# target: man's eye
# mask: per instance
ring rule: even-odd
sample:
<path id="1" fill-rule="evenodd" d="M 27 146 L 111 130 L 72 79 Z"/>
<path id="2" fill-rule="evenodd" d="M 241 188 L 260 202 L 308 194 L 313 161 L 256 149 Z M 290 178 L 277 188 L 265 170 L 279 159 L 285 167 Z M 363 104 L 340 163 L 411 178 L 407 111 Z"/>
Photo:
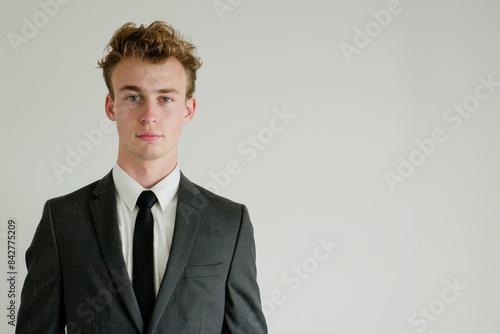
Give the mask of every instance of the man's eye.
<path id="1" fill-rule="evenodd" d="M 172 99 L 168 97 L 161 97 L 160 100 L 161 102 L 166 103 L 172 101 Z"/>
<path id="2" fill-rule="evenodd" d="M 135 95 L 130 95 L 132 96 L 128 96 L 127 99 L 128 100 L 132 102 L 136 102 L 139 101 L 140 97 L 139 99 L 139 96 Z"/>

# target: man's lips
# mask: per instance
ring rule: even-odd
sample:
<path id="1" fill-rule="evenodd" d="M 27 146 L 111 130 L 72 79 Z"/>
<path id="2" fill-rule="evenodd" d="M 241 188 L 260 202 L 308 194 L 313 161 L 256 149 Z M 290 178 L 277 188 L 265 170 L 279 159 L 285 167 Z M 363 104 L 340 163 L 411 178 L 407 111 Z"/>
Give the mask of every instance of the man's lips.
<path id="1" fill-rule="evenodd" d="M 161 137 L 159 134 L 152 132 L 144 132 L 137 135 L 138 138 L 144 141 L 154 141 L 160 138 Z"/>

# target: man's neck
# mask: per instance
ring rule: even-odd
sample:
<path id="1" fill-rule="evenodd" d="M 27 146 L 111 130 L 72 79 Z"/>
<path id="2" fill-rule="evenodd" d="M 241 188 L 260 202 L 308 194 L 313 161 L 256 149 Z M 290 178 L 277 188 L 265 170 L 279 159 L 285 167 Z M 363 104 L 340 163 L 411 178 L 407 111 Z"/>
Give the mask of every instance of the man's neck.
<path id="1" fill-rule="evenodd" d="M 163 179 L 173 171 L 177 165 L 177 161 L 169 161 L 166 163 L 163 161 L 143 161 L 140 163 L 130 163 L 122 161 L 118 159 L 117 163 L 125 172 L 143 187 L 146 189 L 150 189 L 157 183 Z"/>

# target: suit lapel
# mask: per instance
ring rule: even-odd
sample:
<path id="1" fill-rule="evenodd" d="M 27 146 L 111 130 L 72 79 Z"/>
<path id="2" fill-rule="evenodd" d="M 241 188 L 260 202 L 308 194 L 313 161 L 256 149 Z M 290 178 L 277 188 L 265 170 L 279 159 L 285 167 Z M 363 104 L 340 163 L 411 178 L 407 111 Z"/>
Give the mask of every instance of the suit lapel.
<path id="1" fill-rule="evenodd" d="M 144 326 L 140 312 L 133 289 L 131 281 L 128 274 L 123 256 L 121 240 L 118 226 L 116 197 L 114 184 L 111 172 L 99 182 L 94 191 L 94 195 L 98 197 L 90 202 L 90 209 L 94 226 L 96 230 L 97 237 L 101 248 L 104 260 L 106 264 L 117 289 L 126 307 L 136 326 L 141 333 L 144 331 Z"/>
<path id="2" fill-rule="evenodd" d="M 181 173 L 179 188 L 174 231 L 170 253 L 165 274 L 158 294 L 157 299 L 150 322 L 147 333 L 153 333 L 155 330 L 168 303 L 179 279 L 184 271 L 195 240 L 198 227 L 202 216 L 203 208 L 207 205 L 208 201 L 188 179 Z"/>

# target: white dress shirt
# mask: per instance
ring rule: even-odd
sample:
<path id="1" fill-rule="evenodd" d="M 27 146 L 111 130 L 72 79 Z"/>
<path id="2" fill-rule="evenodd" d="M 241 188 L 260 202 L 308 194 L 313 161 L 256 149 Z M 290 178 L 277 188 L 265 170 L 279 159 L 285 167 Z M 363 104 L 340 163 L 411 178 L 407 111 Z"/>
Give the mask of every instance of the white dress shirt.
<path id="1" fill-rule="evenodd" d="M 129 275 L 132 281 L 133 267 L 133 239 L 135 224 L 135 220 L 139 210 L 136 204 L 138 198 L 142 191 L 147 190 L 153 191 L 158 200 L 151 209 L 154 221 L 154 282 L 156 295 L 158 294 L 159 288 L 163 278 L 167 264 L 173 236 L 175 221 L 177 202 L 177 196 L 180 179 L 180 171 L 178 166 L 167 176 L 150 189 L 145 189 L 131 177 L 116 163 L 113 169 L 113 175 L 116 191 L 118 222 L 124 259 Z"/>

